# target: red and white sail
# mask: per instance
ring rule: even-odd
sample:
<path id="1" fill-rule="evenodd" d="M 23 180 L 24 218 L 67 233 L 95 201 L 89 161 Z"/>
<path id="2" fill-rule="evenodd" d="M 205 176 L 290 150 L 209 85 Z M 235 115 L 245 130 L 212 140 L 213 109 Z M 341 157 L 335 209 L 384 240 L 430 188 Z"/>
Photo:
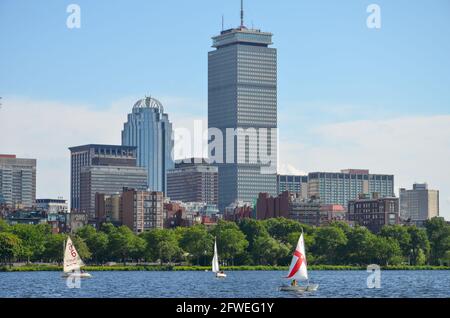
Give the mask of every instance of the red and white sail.
<path id="1" fill-rule="evenodd" d="M 296 248 L 293 255 L 287 278 L 292 279 L 303 281 L 308 279 L 307 266 L 305 250 L 303 232 L 300 237 Z"/>

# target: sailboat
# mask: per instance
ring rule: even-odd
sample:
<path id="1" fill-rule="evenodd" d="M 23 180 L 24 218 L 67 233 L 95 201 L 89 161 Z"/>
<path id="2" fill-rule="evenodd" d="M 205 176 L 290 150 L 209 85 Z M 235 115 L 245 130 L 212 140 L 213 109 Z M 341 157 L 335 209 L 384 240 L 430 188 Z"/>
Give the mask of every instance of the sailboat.
<path id="1" fill-rule="evenodd" d="M 81 267 L 85 265 L 72 242 L 71 238 L 69 236 L 66 243 L 65 241 L 64 252 L 64 264 L 62 277 L 88 278 L 92 276 L 89 273 L 80 271 Z"/>
<path id="2" fill-rule="evenodd" d="M 280 289 L 282 291 L 294 291 L 298 292 L 311 291 L 316 291 L 320 285 L 316 284 L 310 284 L 308 276 L 307 267 L 306 257 L 304 243 L 304 237 L 302 232 L 293 255 L 291 263 L 288 274 L 286 278 L 293 280 L 290 286 L 281 286 Z M 298 285 L 297 282 L 298 281 L 308 282 L 304 285 Z"/>
<path id="3" fill-rule="evenodd" d="M 222 271 L 220 271 L 219 266 L 218 254 L 217 249 L 217 243 L 215 238 L 214 249 L 214 254 L 212 262 L 212 272 L 214 272 L 215 273 L 217 278 L 225 278 L 227 275 Z"/>

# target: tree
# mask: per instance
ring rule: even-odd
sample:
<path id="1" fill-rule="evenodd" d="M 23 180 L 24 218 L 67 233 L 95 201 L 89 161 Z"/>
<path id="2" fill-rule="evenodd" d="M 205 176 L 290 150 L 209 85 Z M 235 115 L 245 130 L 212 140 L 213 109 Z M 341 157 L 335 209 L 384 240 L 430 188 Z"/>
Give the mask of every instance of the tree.
<path id="1" fill-rule="evenodd" d="M 107 229 L 106 233 L 108 234 L 108 250 L 111 251 L 111 259 L 120 261 L 125 263 L 128 259 L 132 258 L 136 258 L 138 252 L 140 249 L 143 254 L 145 247 L 145 241 L 140 238 L 138 241 L 133 232 L 126 226 L 121 226 L 118 228 L 114 228 L 114 229 L 107 225 L 106 229 Z"/>
<path id="2" fill-rule="evenodd" d="M 22 242 L 20 238 L 16 235 L 12 233 L 0 232 L 0 259 L 3 264 L 11 263 L 20 255 L 22 246 Z"/>
<path id="3" fill-rule="evenodd" d="M 391 225 L 383 227 L 380 233 L 381 236 L 387 238 L 391 238 L 397 241 L 401 249 L 404 259 L 409 259 L 411 252 L 411 236 L 409 232 L 407 227 L 398 225 Z"/>
<path id="4" fill-rule="evenodd" d="M 219 252 L 223 260 L 224 259 L 231 260 L 232 265 L 234 265 L 234 259 L 240 255 L 244 253 L 249 244 L 243 232 L 241 232 L 237 224 L 233 222 L 219 221 L 217 226 L 212 230 L 212 234 L 217 238 L 217 243 Z"/>
<path id="5" fill-rule="evenodd" d="M 146 258 L 152 261 L 156 261 L 159 260 L 161 264 L 164 262 L 171 262 L 175 258 L 180 258 L 182 251 L 179 245 L 176 234 L 173 230 L 157 229 L 152 230 L 142 234 L 142 238 L 147 242 L 146 246 L 145 253 Z"/>
<path id="6" fill-rule="evenodd" d="M 317 229 L 315 237 L 315 244 L 313 249 L 318 260 L 324 263 L 329 264 L 338 264 L 342 256 L 343 250 L 347 243 L 347 238 L 344 232 L 341 228 L 337 227 L 330 226 L 328 227 L 324 227 Z"/>
<path id="7" fill-rule="evenodd" d="M 8 232 L 10 231 L 10 227 L 8 223 L 5 220 L 1 219 L 0 220 L 0 232 Z"/>
<path id="8" fill-rule="evenodd" d="M 427 221 L 425 225 L 431 247 L 430 255 L 430 259 L 433 264 L 439 264 L 439 260 L 443 257 L 447 250 L 450 250 L 450 226 L 445 222 L 444 218 L 439 217 L 435 217 Z"/>
<path id="9" fill-rule="evenodd" d="M 376 236 L 364 227 L 356 226 L 352 231 L 347 234 L 348 240 L 347 244 L 343 250 L 344 250 L 342 254 L 344 262 L 351 264 L 355 264 L 360 265 L 367 264 L 371 263 L 373 259 L 373 255 L 370 255 L 371 247 L 373 246 L 373 242 Z"/>
<path id="10" fill-rule="evenodd" d="M 252 250 L 255 239 L 260 236 L 266 235 L 268 236 L 269 234 L 266 228 L 262 222 L 254 219 L 246 218 L 242 220 L 241 220 L 238 225 L 240 230 L 244 233 L 249 244 L 248 246 L 248 250 Z"/>
<path id="11" fill-rule="evenodd" d="M 76 235 L 83 239 L 92 255 L 91 258 L 95 263 L 102 263 L 109 260 L 110 255 L 108 248 L 108 235 L 104 232 L 98 231 L 92 226 L 88 225 L 78 230 Z"/>
<path id="12" fill-rule="evenodd" d="M 426 264 L 428 256 L 430 252 L 430 243 L 427 235 L 426 230 L 418 228 L 416 226 L 412 226 L 407 229 L 410 236 L 410 247 L 409 245 L 410 253 L 409 257 L 411 265 L 422 265 Z"/>
<path id="13" fill-rule="evenodd" d="M 286 261 L 289 257 L 290 253 L 290 249 L 286 244 L 273 238 L 269 236 L 264 235 L 260 235 L 255 239 L 254 243 L 254 247 L 252 252 L 255 263 L 258 264 L 278 265 L 282 261 Z"/>
<path id="14" fill-rule="evenodd" d="M 64 243 L 66 239 L 66 236 L 62 234 L 53 234 L 55 235 L 50 235 L 47 239 L 45 243 L 45 250 L 43 255 L 43 259 L 50 262 L 55 262 L 62 263 L 64 255 Z"/>
<path id="15" fill-rule="evenodd" d="M 265 220 L 263 224 L 264 224 L 267 229 L 268 233 L 274 238 L 282 241 L 287 242 L 288 235 L 293 232 L 302 232 L 302 229 L 306 233 L 312 232 L 312 228 L 308 225 L 302 224 L 294 220 L 283 218 L 270 218 L 272 219 Z"/>
<path id="16" fill-rule="evenodd" d="M 371 246 L 368 251 L 372 258 L 372 262 L 381 265 L 396 265 L 402 263 L 402 252 L 399 244 L 394 238 L 388 237 L 378 236 L 374 236 L 371 242 Z"/>
<path id="17" fill-rule="evenodd" d="M 203 264 L 207 264 L 206 256 L 212 255 L 212 252 L 214 240 L 213 236 L 207 232 L 206 228 L 202 225 L 195 225 L 195 226 L 188 228 L 184 231 L 183 235 L 180 241 L 180 246 L 189 254 L 191 258 L 196 260 L 197 265 L 201 264 L 202 256 L 203 258 Z"/>
<path id="18" fill-rule="evenodd" d="M 49 224 L 40 224 L 36 225 L 26 224 L 17 224 L 12 226 L 11 227 L 11 232 L 16 235 L 21 239 L 23 243 L 22 250 L 22 255 L 28 262 L 42 260 L 45 250 L 45 246 L 46 242 L 51 235 L 51 230 Z"/>

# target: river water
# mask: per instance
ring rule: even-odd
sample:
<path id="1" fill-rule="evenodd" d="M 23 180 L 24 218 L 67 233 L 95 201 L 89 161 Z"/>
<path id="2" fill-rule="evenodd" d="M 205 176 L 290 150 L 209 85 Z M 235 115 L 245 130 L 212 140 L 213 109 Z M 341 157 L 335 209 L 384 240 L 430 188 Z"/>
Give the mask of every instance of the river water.
<path id="1" fill-rule="evenodd" d="M 62 278 L 60 272 L 0 272 L 0 297 L 23 297 L 74 298 L 99 297 L 105 298 L 124 297 L 135 297 L 156 298 L 162 297 L 179 298 L 266 298 L 292 297 L 361 298 L 394 298 L 413 297 L 436 298 L 450 298 L 450 271 L 380 271 L 380 288 L 368 288 L 367 280 L 370 274 L 365 271 L 309 271 L 311 282 L 321 285 L 317 292 L 303 294 L 279 291 L 280 285 L 289 283 L 283 278 L 284 272 L 276 271 L 240 271 L 228 272 L 228 277 L 223 280 L 216 279 L 212 272 L 162 272 L 106 271 L 104 272 L 92 272 L 93 278 L 81 280 L 80 285 Z"/>

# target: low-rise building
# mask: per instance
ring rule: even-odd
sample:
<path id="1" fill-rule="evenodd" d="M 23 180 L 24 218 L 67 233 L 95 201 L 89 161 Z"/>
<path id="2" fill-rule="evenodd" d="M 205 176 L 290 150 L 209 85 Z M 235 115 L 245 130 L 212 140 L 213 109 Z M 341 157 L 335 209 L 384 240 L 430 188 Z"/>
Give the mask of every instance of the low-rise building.
<path id="1" fill-rule="evenodd" d="M 329 225 L 330 223 L 338 221 L 349 223 L 347 222 L 346 213 L 346 209 L 341 205 L 337 205 L 334 204 L 330 205 L 321 205 L 320 212 L 321 216 L 320 218 L 320 222 L 321 226 Z"/>
<path id="2" fill-rule="evenodd" d="M 57 199 L 37 199 L 36 202 L 36 209 L 40 211 L 44 211 L 50 214 L 68 213 L 68 207 L 67 200 L 65 200 L 61 198 Z"/>
<path id="3" fill-rule="evenodd" d="M 399 224 L 399 199 L 394 197 L 386 197 L 380 198 L 377 194 L 373 194 L 371 198 L 362 194 L 358 200 L 350 200 L 348 204 L 348 215 L 347 213 L 348 220 L 353 222 L 357 225 L 364 226 L 374 233 L 378 233 L 384 225 L 392 225 Z"/>

